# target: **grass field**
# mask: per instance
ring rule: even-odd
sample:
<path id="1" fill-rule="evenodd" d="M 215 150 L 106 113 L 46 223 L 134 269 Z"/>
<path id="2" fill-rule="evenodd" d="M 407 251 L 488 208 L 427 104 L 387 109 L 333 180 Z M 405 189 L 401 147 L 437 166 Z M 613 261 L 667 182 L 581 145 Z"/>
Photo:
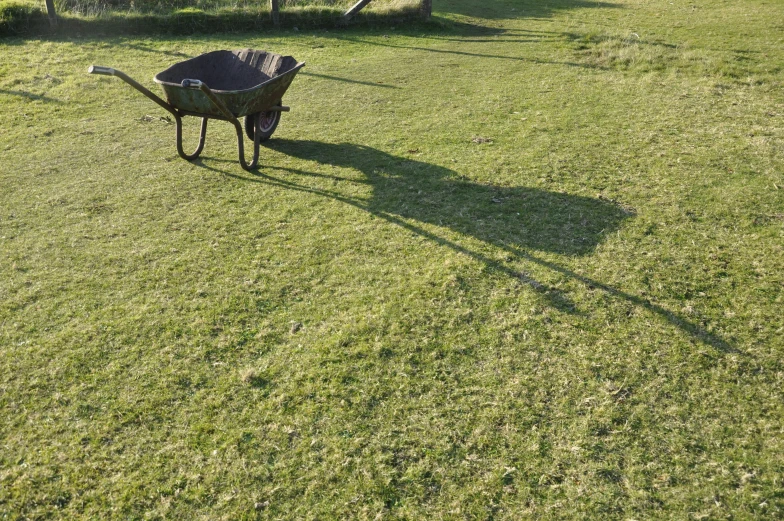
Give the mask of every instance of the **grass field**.
<path id="1" fill-rule="evenodd" d="M 783 519 L 784 511 L 784 3 L 758 0 L 551 0 L 435 1 L 433 23 L 398 27 L 177 37 L 6 39 L 0 41 L 0 519 L 368 519 Z M 308 62 L 283 101 L 290 106 L 254 174 L 239 169 L 232 126 L 212 121 L 203 158 L 191 164 L 178 158 L 166 113 L 117 79 L 86 75 L 90 63 L 117 67 L 156 91 L 151 76 L 175 62 L 211 49 L 264 48 Z M 187 138 L 194 143 L 197 121 L 190 119 Z"/>

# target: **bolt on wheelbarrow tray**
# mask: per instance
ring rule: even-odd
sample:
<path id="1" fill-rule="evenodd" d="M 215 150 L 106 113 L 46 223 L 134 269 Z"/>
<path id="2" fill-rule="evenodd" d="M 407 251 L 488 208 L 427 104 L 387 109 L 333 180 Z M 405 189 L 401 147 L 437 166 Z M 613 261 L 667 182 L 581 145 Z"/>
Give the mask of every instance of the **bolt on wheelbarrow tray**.
<path id="1" fill-rule="evenodd" d="M 166 97 L 165 101 L 119 70 L 107 67 L 93 65 L 88 69 L 88 73 L 117 76 L 172 114 L 175 118 L 177 147 L 178 153 L 183 159 L 192 160 L 198 157 L 203 149 L 208 119 L 226 120 L 234 124 L 237 133 L 240 165 L 249 171 L 258 165 L 259 143 L 269 138 L 276 129 L 281 113 L 290 109 L 282 104 L 282 98 L 299 70 L 306 64 L 295 61 L 294 57 L 249 49 L 232 51 L 222 50 L 210 52 L 173 65 L 155 76 L 154 81 L 161 85 Z M 195 152 L 186 155 L 182 146 L 182 116 L 202 117 L 202 122 L 199 143 Z M 254 151 L 251 163 L 245 161 L 242 126 L 238 120 L 245 117 L 245 132 L 254 142 Z"/>

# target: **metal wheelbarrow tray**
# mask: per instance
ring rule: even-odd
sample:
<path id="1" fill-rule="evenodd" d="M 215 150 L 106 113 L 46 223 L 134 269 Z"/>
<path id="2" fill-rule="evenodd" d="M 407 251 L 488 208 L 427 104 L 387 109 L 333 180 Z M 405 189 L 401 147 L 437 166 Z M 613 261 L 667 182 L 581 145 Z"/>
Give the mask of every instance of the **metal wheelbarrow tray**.
<path id="1" fill-rule="evenodd" d="M 282 104 L 282 98 L 297 73 L 306 64 L 297 62 L 293 57 L 249 49 L 231 51 L 225 50 L 213 51 L 173 65 L 155 76 L 154 81 L 162 86 L 166 97 L 165 101 L 119 70 L 102 66 L 89 66 L 88 73 L 117 76 L 172 114 L 176 122 L 176 141 L 178 154 L 184 159 L 192 160 L 198 157 L 203 150 L 208 118 L 226 120 L 234 124 L 237 134 L 240 163 L 245 170 L 254 169 L 258 163 L 260 142 L 267 140 L 275 130 L 282 112 L 290 109 Z M 202 118 L 199 142 L 195 152 L 186 155 L 182 145 L 182 116 L 193 116 Z M 240 117 L 245 117 L 245 132 L 254 143 L 253 158 L 249 165 L 245 160 L 243 135 L 243 128 L 239 121 Z"/>

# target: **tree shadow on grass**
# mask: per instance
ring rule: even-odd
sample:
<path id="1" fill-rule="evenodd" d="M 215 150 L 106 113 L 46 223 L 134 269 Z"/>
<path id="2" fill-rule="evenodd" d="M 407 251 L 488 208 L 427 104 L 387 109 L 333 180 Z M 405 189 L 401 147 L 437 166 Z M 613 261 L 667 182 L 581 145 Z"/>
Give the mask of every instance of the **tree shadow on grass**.
<path id="1" fill-rule="evenodd" d="M 479 58 L 524 62 L 543 65 L 560 65 L 585 69 L 608 70 L 613 67 L 589 61 L 563 61 L 549 60 L 516 54 L 500 54 L 496 52 L 486 52 L 486 48 L 497 49 L 500 44 L 516 44 L 504 47 L 513 52 L 521 51 L 521 44 L 537 45 L 543 42 L 562 42 L 568 44 L 575 52 L 588 51 L 602 44 L 614 44 L 619 47 L 627 48 L 632 47 L 654 49 L 673 52 L 678 46 L 670 43 L 642 39 L 635 35 L 624 37 L 605 35 L 583 34 L 572 32 L 534 31 L 513 29 L 501 30 L 477 26 L 473 29 L 462 28 L 456 34 L 433 34 L 423 35 L 426 39 L 441 42 L 453 42 L 461 46 L 451 45 L 447 48 L 422 45 L 413 45 L 396 42 L 389 42 L 350 34 L 334 35 L 336 39 L 352 43 L 405 50 L 426 52 L 438 55 L 453 55 L 458 57 Z"/>
<path id="2" fill-rule="evenodd" d="M 509 266 L 516 261 L 529 262 L 553 271 L 594 289 L 598 289 L 658 315 L 694 338 L 722 351 L 736 351 L 730 344 L 697 324 L 644 298 L 617 289 L 566 268 L 541 256 L 550 253 L 571 256 L 583 256 L 593 252 L 605 235 L 619 229 L 623 222 L 636 214 L 610 201 L 526 187 L 503 187 L 481 184 L 462 179 L 457 172 L 443 167 L 389 154 L 370 147 L 349 143 L 332 144 L 314 141 L 276 139 L 268 142 L 268 147 L 296 158 L 320 164 L 319 172 L 295 168 L 275 167 L 303 179 L 295 182 L 291 175 L 277 176 L 260 170 L 252 178 L 220 170 L 224 175 L 327 197 L 354 206 L 429 240 L 479 261 L 492 270 L 515 278 L 541 295 L 549 304 L 563 312 L 573 314 L 579 312 L 566 294 L 536 280 L 531 275 Z M 505 252 L 506 259 L 498 260 L 460 240 L 449 238 L 450 232 L 479 240 Z M 322 173 L 327 165 L 361 172 L 360 179 Z M 352 183 L 362 183 L 372 188 L 370 197 L 356 197 Z M 334 189 L 316 188 L 311 178 L 334 181 Z"/>
<path id="3" fill-rule="evenodd" d="M 163 55 L 184 60 L 196 57 L 194 56 L 180 51 L 162 50 L 143 43 L 135 43 L 126 39 L 115 44 L 119 46 L 138 51 Z"/>
<path id="4" fill-rule="evenodd" d="M 249 32 L 255 38 L 261 33 L 275 33 L 280 36 L 287 36 L 290 31 L 314 31 L 321 33 L 327 29 L 331 35 L 340 33 L 375 32 L 378 28 L 396 30 L 401 34 L 419 36 L 448 31 L 457 36 L 505 34 L 510 28 L 492 27 L 498 23 L 484 23 L 483 20 L 548 19 L 560 11 L 593 8 L 606 9 L 623 7 L 616 3 L 586 0 L 487 0 L 480 2 L 469 0 L 451 0 L 435 3 L 433 17 L 422 21 L 417 11 L 381 13 L 365 10 L 348 25 L 342 17 L 342 10 L 334 10 L 333 14 L 316 16 L 312 10 L 282 10 L 281 27 L 274 27 L 269 20 L 268 12 L 263 9 L 249 12 L 243 10 L 211 12 L 209 0 L 203 7 L 205 11 L 184 13 L 173 9 L 167 12 L 130 12 L 120 9 L 109 9 L 100 16 L 90 17 L 71 16 L 64 12 L 56 28 L 51 28 L 44 18 L 17 37 L 5 39 L 7 44 L 14 45 L 22 44 L 31 38 L 45 37 L 51 40 L 70 41 L 74 35 L 101 40 L 112 39 L 119 35 L 139 36 L 144 34 L 173 36 L 196 35 L 201 39 L 212 35 L 223 40 L 228 37 L 247 42 Z M 160 52 L 149 46 L 134 44 L 141 51 Z M 178 56 L 177 52 L 165 51 L 161 53 Z"/>
<path id="5" fill-rule="evenodd" d="M 376 82 L 359 80 L 343 77 L 302 71 L 299 74 L 306 76 L 316 77 L 321 79 L 362 85 L 390 89 L 399 89 L 402 88 L 394 85 L 383 84 Z"/>
<path id="6" fill-rule="evenodd" d="M 497 54 L 492 54 L 481 52 L 450 49 L 440 49 L 428 47 L 394 44 L 387 43 L 350 36 L 342 36 L 337 39 L 349 42 L 384 47 L 417 51 L 422 51 L 437 54 L 453 55 L 462 57 L 477 58 L 486 58 L 516 61 L 550 65 L 564 65 L 572 67 L 589 68 L 598 68 L 592 65 L 574 62 L 563 62 L 530 58 L 521 56 Z M 463 43 L 484 43 L 491 42 L 496 44 L 501 43 L 536 43 L 537 39 L 515 40 L 500 39 L 496 40 L 478 40 L 458 39 L 450 41 L 459 41 Z M 434 38 L 443 40 L 445 38 Z"/>
<path id="7" fill-rule="evenodd" d="M 11 90 L 4 89 L 0 89 L 0 95 L 6 95 L 24 98 L 31 101 L 41 101 L 47 103 L 62 103 L 62 101 L 56 98 L 52 98 L 44 95 L 36 94 L 25 91 Z"/>
<path id="8" fill-rule="evenodd" d="M 448 13 L 471 17 L 495 20 L 504 19 L 533 18 L 551 18 L 556 11 L 590 8 L 622 8 L 620 4 L 608 2 L 585 0 L 501 0 L 477 2 L 473 0 L 444 0 L 436 1 L 433 8 L 435 12 Z"/>

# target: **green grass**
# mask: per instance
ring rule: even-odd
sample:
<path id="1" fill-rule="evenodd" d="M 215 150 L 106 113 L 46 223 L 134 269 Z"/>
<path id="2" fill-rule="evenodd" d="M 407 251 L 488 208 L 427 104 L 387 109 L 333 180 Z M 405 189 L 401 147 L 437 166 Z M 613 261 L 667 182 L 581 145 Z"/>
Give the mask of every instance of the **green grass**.
<path id="1" fill-rule="evenodd" d="M 0 37 L 15 34 L 26 34 L 32 32 L 39 31 L 49 23 L 44 10 L 33 2 L 10 0 L 12 1 L 0 0 Z"/>
<path id="2" fill-rule="evenodd" d="M 436 3 L 433 24 L 397 28 L 275 32 L 188 37 L 0 39 L 0 511 L 2 519 L 776 519 L 784 517 L 784 319 L 784 113 L 781 2 L 644 0 Z M 213 120 L 201 161 L 186 163 L 174 151 L 174 131 L 163 111 L 116 79 L 86 75 L 90 63 L 117 67 L 152 88 L 151 76 L 173 63 L 216 48 L 272 49 L 308 62 L 284 100 L 290 106 L 254 174 L 239 169 L 232 126 Z M 189 141 L 195 139 L 196 121 L 188 121 Z"/>
<path id="3" fill-rule="evenodd" d="M 43 2 L 38 0 L 0 0 L 0 37 L 15 36 L 75 36 L 81 38 L 85 36 L 152 35 L 177 35 L 256 32 L 274 29 L 331 29 L 358 26 L 393 27 L 404 23 L 409 25 L 421 17 L 419 0 L 376 0 L 349 20 L 345 19 L 343 15 L 353 2 L 345 1 L 308 0 L 281 2 L 278 25 L 274 27 L 268 2 L 251 2 L 235 0 L 186 0 L 146 1 L 64 0 L 56 2 L 57 24 L 51 26 Z"/>
<path id="4" fill-rule="evenodd" d="M 269 2 L 260 2 L 248 0 L 56 0 L 56 6 L 59 11 L 65 11 L 77 14 L 88 15 L 93 15 L 116 11 L 164 13 L 165 14 L 178 9 L 195 9 L 205 11 L 215 11 L 219 10 L 256 12 L 262 9 L 269 10 Z M 280 0 L 279 7 L 282 12 L 306 9 L 320 9 L 333 10 L 342 14 L 357 2 L 349 0 Z M 418 0 L 375 0 L 365 8 L 369 11 L 385 11 L 408 8 L 419 5 Z"/>

